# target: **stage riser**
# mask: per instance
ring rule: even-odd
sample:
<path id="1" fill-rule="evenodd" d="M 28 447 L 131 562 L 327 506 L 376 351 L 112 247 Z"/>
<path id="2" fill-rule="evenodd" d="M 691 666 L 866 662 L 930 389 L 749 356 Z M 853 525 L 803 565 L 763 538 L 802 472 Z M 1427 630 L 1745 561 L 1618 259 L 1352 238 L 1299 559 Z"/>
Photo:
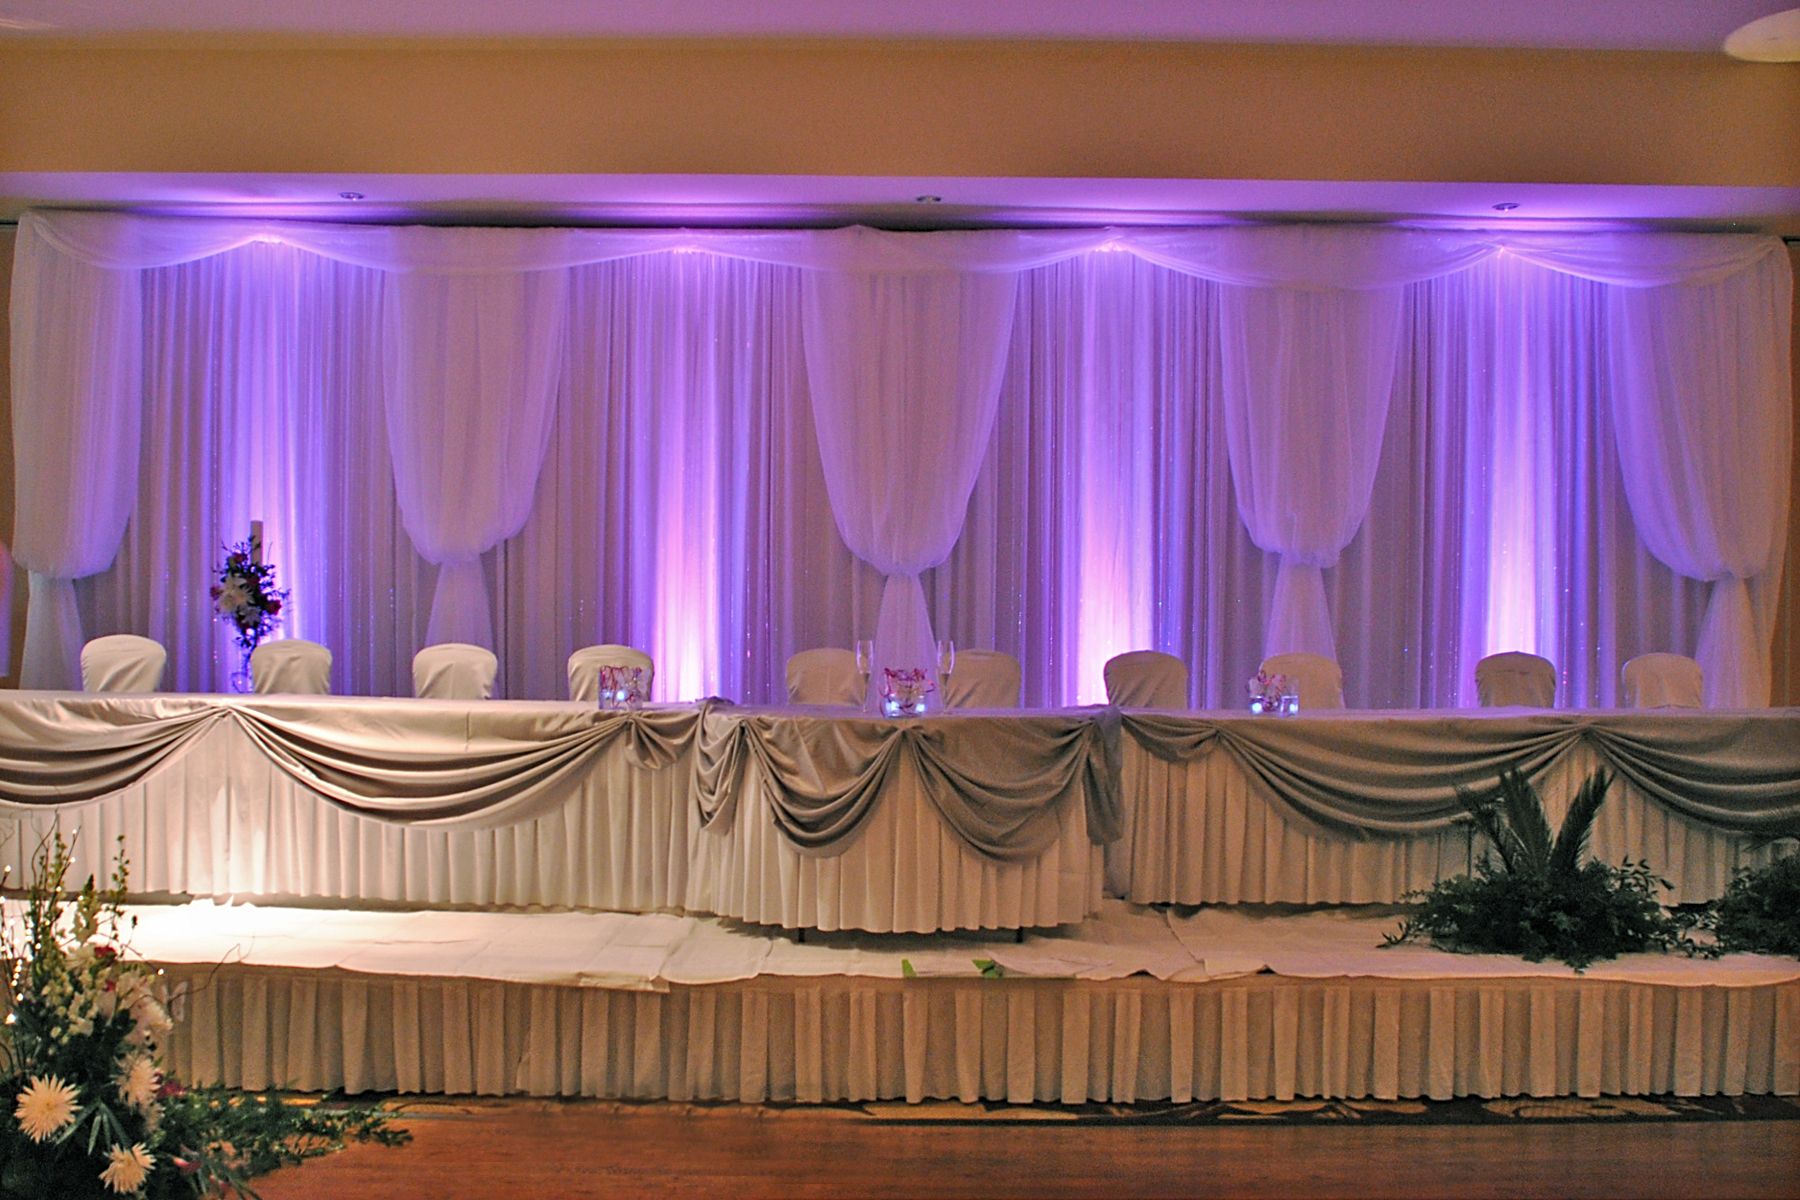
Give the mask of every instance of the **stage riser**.
<path id="1" fill-rule="evenodd" d="M 945 1098 L 1021 1102 L 1539 1096 L 1622 1094 L 1794 1094 L 1800 1091 L 1800 982 L 1749 987 L 1682 987 L 1585 980 L 1302 980 L 1262 977 L 1216 983 L 825 979 L 785 980 L 633 992 L 436 978 L 353 976 L 339 972 L 178 967 L 169 976 L 193 987 L 171 1048 L 170 1065 L 187 1080 L 257 1088 L 762 1102 Z"/>

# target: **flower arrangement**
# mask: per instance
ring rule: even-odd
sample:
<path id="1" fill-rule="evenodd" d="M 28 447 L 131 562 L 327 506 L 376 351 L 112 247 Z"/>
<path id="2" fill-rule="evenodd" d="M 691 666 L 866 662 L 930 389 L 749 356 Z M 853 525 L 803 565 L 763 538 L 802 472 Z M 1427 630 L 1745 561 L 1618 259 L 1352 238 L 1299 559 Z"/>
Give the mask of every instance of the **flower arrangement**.
<path id="1" fill-rule="evenodd" d="M 884 713 L 889 716 L 923 715 L 927 706 L 927 697 L 937 690 L 922 668 L 902 669 L 884 668 L 884 680 L 881 694 Z"/>
<path id="2" fill-rule="evenodd" d="M 598 670 L 598 686 L 599 706 L 604 709 L 619 709 L 633 707 L 649 699 L 649 687 L 644 668 L 620 665 L 603 665 Z"/>
<path id="3" fill-rule="evenodd" d="M 1250 711 L 1256 714 L 1273 714 L 1292 715 L 1298 712 L 1298 696 L 1288 676 L 1259 670 L 1256 676 L 1247 682 Z"/>
<path id="4" fill-rule="evenodd" d="M 249 1176 L 327 1152 L 355 1139 L 397 1144 L 408 1136 L 388 1126 L 386 1114 L 365 1108 L 342 1111 L 300 1109 L 270 1097 L 245 1097 L 218 1089 L 185 1089 L 164 1072 L 160 1047 L 174 1026 L 160 972 L 128 955 L 126 940 L 131 923 L 123 907 L 127 868 L 121 851 L 108 886 L 99 888 L 91 876 L 70 900 L 65 888 L 72 852 L 60 833 L 39 847 L 27 896 L 0 927 L 0 960 L 9 984 L 10 1006 L 0 1036 L 0 1200 L 140 1196 L 153 1198 L 246 1196 Z"/>
<path id="5" fill-rule="evenodd" d="M 226 547 L 226 557 L 216 570 L 216 581 L 209 590 L 218 617 L 234 627 L 234 640 L 247 655 L 276 629 L 288 591 L 277 587 L 275 566 L 262 562 L 260 537 L 254 535 L 249 539 Z"/>
<path id="6" fill-rule="evenodd" d="M 1552 957 L 1580 970 L 1594 962 L 1633 952 L 1680 949 L 1692 954 L 1697 947 L 1658 900 L 1657 886 L 1668 886 L 1642 861 L 1614 867 L 1591 859 L 1583 861 L 1596 815 L 1612 780 L 1601 771 L 1584 782 L 1554 838 L 1540 796 L 1521 772 L 1507 771 L 1493 789 L 1478 792 L 1457 788 L 1458 800 L 1491 847 L 1473 874 L 1441 880 L 1425 891 L 1408 894 L 1423 903 L 1383 944 L 1425 940 L 1437 948 L 1459 952 L 1515 954 L 1534 962 Z"/>

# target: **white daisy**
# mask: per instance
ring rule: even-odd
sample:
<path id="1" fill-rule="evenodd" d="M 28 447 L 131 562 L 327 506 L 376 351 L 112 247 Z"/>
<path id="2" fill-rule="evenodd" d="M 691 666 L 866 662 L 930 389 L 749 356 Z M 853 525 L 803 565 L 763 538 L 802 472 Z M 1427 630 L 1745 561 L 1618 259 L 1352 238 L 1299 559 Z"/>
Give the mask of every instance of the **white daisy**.
<path id="1" fill-rule="evenodd" d="M 110 1190 L 122 1194 L 134 1193 L 141 1189 L 154 1162 L 153 1157 L 142 1143 L 137 1143 L 129 1148 L 115 1146 L 109 1152 L 109 1164 L 102 1172 L 100 1177 Z"/>
<path id="2" fill-rule="evenodd" d="M 59 1132 L 74 1119 L 77 1097 L 75 1089 L 56 1076 L 34 1076 L 19 1096 L 14 1115 L 24 1133 L 35 1142 L 41 1142 Z"/>
<path id="3" fill-rule="evenodd" d="M 159 1075 L 151 1058 L 141 1053 L 130 1057 L 123 1062 L 116 1080 L 117 1089 L 122 1100 L 140 1110 L 148 1109 L 154 1103 L 160 1082 Z"/>

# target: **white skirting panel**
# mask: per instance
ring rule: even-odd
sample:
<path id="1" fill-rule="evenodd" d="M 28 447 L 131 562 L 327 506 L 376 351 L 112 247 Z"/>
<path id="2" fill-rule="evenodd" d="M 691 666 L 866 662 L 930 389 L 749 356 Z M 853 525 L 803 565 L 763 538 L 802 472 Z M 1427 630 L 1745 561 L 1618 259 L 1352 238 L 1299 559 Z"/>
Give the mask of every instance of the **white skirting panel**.
<path id="1" fill-rule="evenodd" d="M 829 858 L 804 855 L 781 833 L 761 793 L 755 765 L 748 767 L 742 796 L 727 829 L 701 829 L 696 819 L 689 834 L 690 862 L 685 908 L 765 925 L 826 930 L 856 929 L 878 933 L 1045 927 L 1078 922 L 1099 910 L 1104 879 L 1103 851 L 1089 841 L 1085 808 L 1077 801 L 1062 806 L 1057 839 L 1037 857 L 1021 864 L 996 861 L 973 849 L 939 817 L 910 768 L 904 766 L 844 853 Z"/>
<path id="2" fill-rule="evenodd" d="M 636 991 L 270 969 L 179 967 L 170 976 L 195 986 L 168 1052 L 170 1065 L 183 1079 L 253 1088 L 804 1102 L 943 1098 L 1024 1102 L 1550 1095 L 1795 1093 L 1800 1090 L 1800 982 L 1741 987 L 1677 986 L 1585 980 L 1305 980 L 1266 976 L 1199 984 L 874 979 L 838 976 Z"/>
<path id="3" fill-rule="evenodd" d="M 1107 852 L 1108 889 L 1137 903 L 1392 903 L 1407 892 L 1471 869 L 1471 837 L 1464 827 L 1421 838 L 1350 838 L 1291 815 L 1227 753 L 1217 751 L 1187 763 L 1169 763 L 1137 747 L 1127 736 L 1121 767 L 1127 834 Z M 1593 831 L 1591 849 L 1601 860 L 1646 859 L 1674 885 L 1668 900 L 1673 903 L 1704 902 L 1720 895 L 1739 867 L 1763 865 L 1772 855 L 1769 847 L 1695 823 L 1650 800 L 1616 777 Z M 1537 783 L 1554 822 L 1559 820 L 1583 779 L 1602 765 L 1592 746 L 1579 743 Z"/>
<path id="4" fill-rule="evenodd" d="M 202 742 L 142 783 L 96 802 L 54 810 L 0 813 L 0 863 L 28 878 L 30 859 L 42 836 L 59 827 L 67 836 L 79 830 L 74 878 L 107 874 L 122 837 L 128 855 L 132 893 L 326 900 L 447 907 L 535 906 L 649 912 L 679 907 L 686 888 L 692 766 L 687 753 L 664 771 L 641 770 L 620 753 L 603 754 L 570 785 L 564 799 L 536 818 L 493 828 L 393 824 L 354 814 L 295 781 L 227 726 L 204 733 Z"/>

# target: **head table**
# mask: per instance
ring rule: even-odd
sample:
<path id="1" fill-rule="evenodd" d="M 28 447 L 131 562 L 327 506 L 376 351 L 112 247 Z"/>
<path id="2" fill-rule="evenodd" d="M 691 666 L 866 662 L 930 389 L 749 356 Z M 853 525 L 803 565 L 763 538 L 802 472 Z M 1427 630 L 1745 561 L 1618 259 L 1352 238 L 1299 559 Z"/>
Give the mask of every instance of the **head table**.
<path id="1" fill-rule="evenodd" d="M 1454 787 L 1485 784 L 1509 765 L 1535 775 L 1556 811 L 1581 773 L 1604 765 L 1618 780 L 1593 837 L 1596 854 L 1650 858 L 1684 901 L 1715 896 L 1737 867 L 1767 858 L 1772 841 L 1800 830 L 1800 712 L 1617 713 L 1516 711 L 1336 714 L 1295 718 L 1086 709 L 955 713 L 894 721 L 844 709 L 754 709 L 718 701 L 620 711 L 550 702 L 16 692 L 0 696 L 0 855 L 18 876 L 47 832 L 78 830 L 78 871 L 102 871 L 122 844 L 136 893 L 452 907 L 532 906 L 707 913 L 786 928 L 896 932 L 1048 926 L 1078 922 L 1098 908 L 1103 884 L 1136 902 L 1388 902 L 1468 865 L 1476 849 L 1454 803 Z"/>

